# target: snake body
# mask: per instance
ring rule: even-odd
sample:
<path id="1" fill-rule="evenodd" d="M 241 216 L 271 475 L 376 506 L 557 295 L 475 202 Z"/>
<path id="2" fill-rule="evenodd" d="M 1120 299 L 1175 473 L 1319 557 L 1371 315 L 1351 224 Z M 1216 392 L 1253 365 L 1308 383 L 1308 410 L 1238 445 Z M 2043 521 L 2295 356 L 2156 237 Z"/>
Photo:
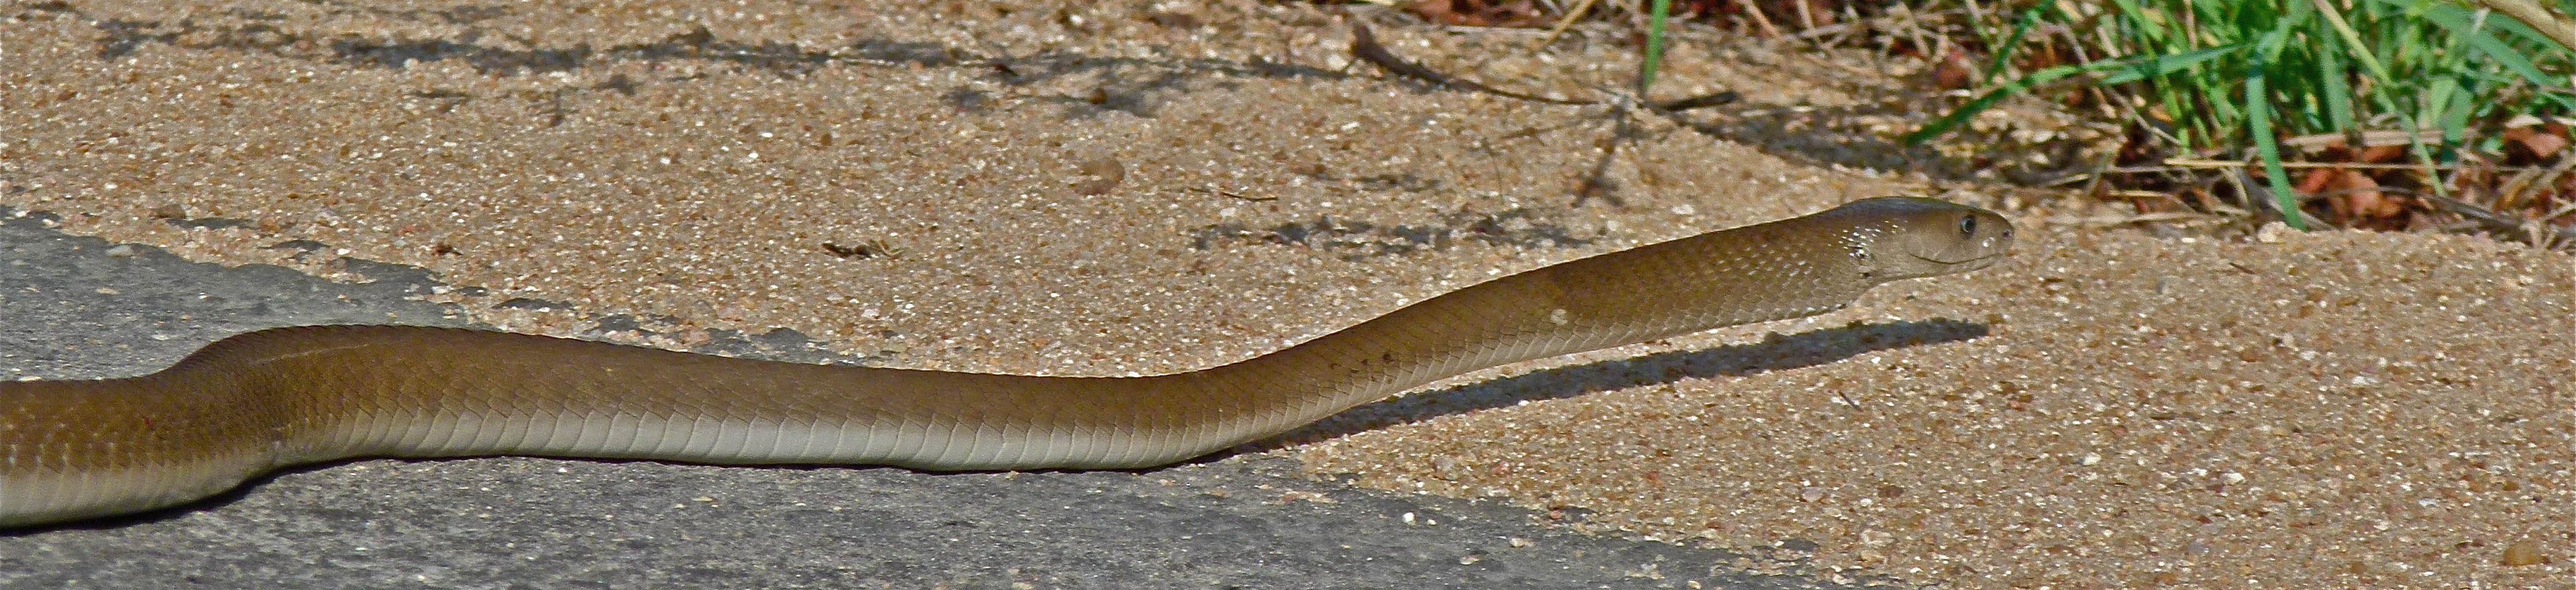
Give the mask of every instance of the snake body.
<path id="1" fill-rule="evenodd" d="M 1188 372 L 1124 378 L 1049 377 L 780 363 L 498 332 L 405 326 L 317 326 L 263 330 L 218 340 L 159 373 L 117 380 L 0 382 L 0 527 L 49 523 L 184 504 L 282 466 L 355 457 L 543 456 L 648 459 L 720 464 L 869 464 L 936 470 L 1147 467 L 1175 462 L 1274 434 L 1415 386 L 1471 370 L 1739 324 L 1804 316 L 1839 309 L 1877 283 L 1981 268 L 2008 253 L 2012 226 L 1992 212 L 1930 199 L 1883 196 L 1805 216 L 1719 231 L 1534 269 L 1453 291 L 1288 348 L 1234 363 Z"/>

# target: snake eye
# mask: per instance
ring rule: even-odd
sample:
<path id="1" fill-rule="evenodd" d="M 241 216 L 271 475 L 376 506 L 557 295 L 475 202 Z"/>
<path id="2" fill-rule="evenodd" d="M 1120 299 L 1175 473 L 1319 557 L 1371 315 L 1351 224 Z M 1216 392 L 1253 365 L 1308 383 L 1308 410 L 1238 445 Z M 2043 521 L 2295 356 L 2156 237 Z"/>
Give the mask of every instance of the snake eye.
<path id="1" fill-rule="evenodd" d="M 1974 236 L 1977 228 L 1977 218 L 1973 215 L 1968 215 L 1961 218 L 1958 229 L 1961 236 L 1965 238 Z"/>

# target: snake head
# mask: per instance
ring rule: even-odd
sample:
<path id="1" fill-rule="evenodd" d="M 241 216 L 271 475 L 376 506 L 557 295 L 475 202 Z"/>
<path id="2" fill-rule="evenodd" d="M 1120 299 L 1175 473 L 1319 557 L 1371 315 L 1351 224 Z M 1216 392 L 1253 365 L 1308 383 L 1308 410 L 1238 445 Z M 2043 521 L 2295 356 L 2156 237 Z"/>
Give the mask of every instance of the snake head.
<path id="1" fill-rule="evenodd" d="M 1988 210 L 1935 199 L 1915 197 L 1879 197 L 1850 202 L 1819 216 L 1846 220 L 1850 225 L 1843 230 L 1844 245 L 1874 280 L 1885 281 L 1950 274 L 1983 268 L 2009 255 L 2012 243 L 2013 225 L 2004 217 Z"/>

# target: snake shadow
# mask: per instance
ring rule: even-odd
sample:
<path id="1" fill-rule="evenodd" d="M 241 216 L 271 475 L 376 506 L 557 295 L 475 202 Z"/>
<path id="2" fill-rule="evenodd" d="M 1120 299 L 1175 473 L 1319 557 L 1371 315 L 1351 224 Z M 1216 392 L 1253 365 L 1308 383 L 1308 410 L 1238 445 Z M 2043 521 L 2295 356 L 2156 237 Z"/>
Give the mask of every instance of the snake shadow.
<path id="1" fill-rule="evenodd" d="M 1939 318 L 1928 320 L 1854 324 L 1790 335 L 1772 333 L 1760 342 L 1691 350 L 1679 350 L 1547 369 L 1409 394 L 1365 404 L 1289 432 L 1199 459 L 1207 462 L 1240 453 L 1271 451 L 1395 425 L 1420 422 L 1449 415 L 1510 406 L 1523 402 L 1566 398 L 1615 389 L 1671 383 L 1684 379 L 1747 375 L 1821 365 L 1876 351 L 1977 339 L 1990 333 L 1987 324 Z"/>

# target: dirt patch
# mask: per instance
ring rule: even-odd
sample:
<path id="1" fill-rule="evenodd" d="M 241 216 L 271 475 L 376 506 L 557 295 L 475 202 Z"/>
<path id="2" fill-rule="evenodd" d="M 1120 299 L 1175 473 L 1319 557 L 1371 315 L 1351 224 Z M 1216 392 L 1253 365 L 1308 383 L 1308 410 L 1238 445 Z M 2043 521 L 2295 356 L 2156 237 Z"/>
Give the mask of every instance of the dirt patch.
<path id="1" fill-rule="evenodd" d="M 1663 75 L 1673 96 L 1742 91 L 1744 108 L 1680 120 L 1644 117 L 1613 159 L 1608 107 L 1548 105 L 1384 79 L 1350 62 L 1338 16 L 1309 6 L 1227 2 L 1093 5 L 670 3 L 16 3 L 1 8 L 0 204 L 61 214 L 62 230 L 160 246 L 196 260 L 275 263 L 357 280 L 367 259 L 427 268 L 483 321 L 530 333 L 575 334 L 603 314 L 667 319 L 656 330 L 785 328 L 910 368 L 1100 375 L 1181 370 L 1241 359 L 1508 271 L 1924 187 L 1896 170 L 1913 157 L 1870 134 L 1913 116 L 1874 96 L 1895 73 L 1712 35 L 1684 35 Z M 2571 514 L 2570 258 L 2464 238 L 2344 233 L 2229 242 L 2131 232 L 2040 231 L 2050 211 L 2015 206 L 2031 238 L 2016 262 L 1978 275 L 1893 286 L 1834 316 L 1605 351 L 1481 374 L 1320 425 L 1287 452 L 1370 487 L 1501 498 L 1582 515 L 1583 525 L 1740 549 L 1758 548 L 1819 574 L 1953 585 L 2535 587 L 2571 574 Z M 1592 95 L 1626 84 L 1630 49 L 1606 35 L 1523 52 L 1531 32 L 1380 26 L 1385 46 L 1460 74 L 1544 96 Z M 565 301 L 581 311 L 507 304 L 513 300 Z"/>

